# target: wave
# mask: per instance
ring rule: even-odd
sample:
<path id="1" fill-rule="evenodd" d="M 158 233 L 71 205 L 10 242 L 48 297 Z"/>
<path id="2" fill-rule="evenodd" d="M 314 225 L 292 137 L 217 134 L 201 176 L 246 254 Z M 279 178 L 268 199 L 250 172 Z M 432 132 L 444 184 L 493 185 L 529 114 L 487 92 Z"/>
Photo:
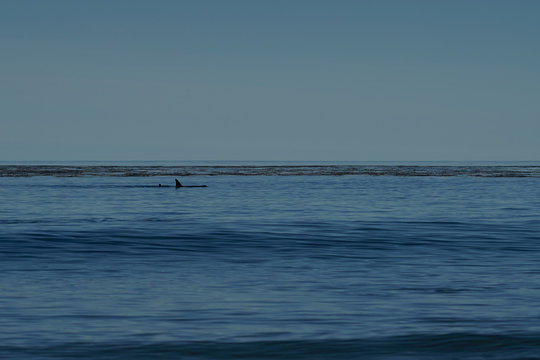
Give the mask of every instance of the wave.
<path id="1" fill-rule="evenodd" d="M 495 334 L 451 333 L 449 334 L 420 334 L 382 338 L 376 338 L 341 340 L 304 340 L 244 341 L 223 342 L 213 341 L 171 342 L 150 343 L 142 341 L 100 343 L 88 342 L 67 343 L 48 345 L 0 346 L 0 355 L 6 358 L 28 359 L 32 358 L 47 359 L 167 359 L 175 358 L 190 359 L 349 359 L 499 359 L 539 359 L 540 349 L 540 334 L 521 334 L 515 335 Z"/>
<path id="2" fill-rule="evenodd" d="M 436 253 L 496 253 L 539 252 L 537 221 L 523 224 L 483 224 L 460 222 L 311 222 L 297 222 L 260 225 L 256 226 L 245 223 L 237 227 L 215 226 L 172 217 L 154 217 L 137 219 L 136 223 L 105 217 L 77 219 L 78 229 L 72 229 L 73 219 L 62 221 L 45 217 L 37 220 L 10 220 L 0 221 L 4 229 L 0 234 L 0 259 L 6 256 L 11 259 L 22 256 L 37 255 L 44 257 L 68 255 L 88 257 L 92 254 L 99 256 L 112 253 L 129 257 L 157 254 L 164 256 L 185 256 L 191 260 L 212 255 L 235 261 L 262 261 L 271 255 L 281 258 L 298 257 L 343 259 L 373 257 L 396 255 Z"/>
<path id="3" fill-rule="evenodd" d="M 540 177 L 540 166 L 522 165 L 449 166 L 389 165 L 268 165 L 261 166 L 251 165 L 223 165 L 201 166 L 118 166 L 98 166 L 94 165 L 84 166 L 49 165 L 0 165 L 0 177 L 18 177 L 41 176 L 69 177 L 92 176 L 131 177 L 166 176 L 219 176 L 223 175 L 234 176 L 333 176 L 354 175 L 377 176 L 458 176 L 491 177 Z"/>

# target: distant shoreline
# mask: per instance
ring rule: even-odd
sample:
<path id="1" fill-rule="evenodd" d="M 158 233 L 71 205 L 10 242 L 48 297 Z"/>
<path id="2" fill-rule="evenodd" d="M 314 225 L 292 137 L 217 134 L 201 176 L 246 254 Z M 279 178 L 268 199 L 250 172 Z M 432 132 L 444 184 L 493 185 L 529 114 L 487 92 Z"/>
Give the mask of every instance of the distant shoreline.
<path id="1" fill-rule="evenodd" d="M 70 165 L 0 165 L 0 177 L 18 177 L 41 176 L 72 177 L 87 176 L 124 177 L 177 176 L 276 176 L 339 176 L 348 175 L 371 176 L 428 176 L 439 177 L 446 176 L 495 177 L 540 177 L 540 162 L 536 165 L 446 165 L 382 165 L 378 164 L 368 165 L 325 164 L 295 165 L 189 165 Z"/>

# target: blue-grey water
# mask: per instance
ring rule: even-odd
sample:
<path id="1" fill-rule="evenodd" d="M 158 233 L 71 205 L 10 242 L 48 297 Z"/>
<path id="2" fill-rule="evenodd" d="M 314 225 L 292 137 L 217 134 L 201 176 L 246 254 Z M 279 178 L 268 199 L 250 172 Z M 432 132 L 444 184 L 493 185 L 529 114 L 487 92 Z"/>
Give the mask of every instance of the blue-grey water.
<path id="1" fill-rule="evenodd" d="M 192 165 L 29 164 L 0 166 L 0 357 L 18 359 L 496 359 L 540 359 L 540 168 L 538 164 L 440 165 L 252 165 Z M 207 184 L 207 188 L 174 188 L 175 176 L 185 185 Z"/>

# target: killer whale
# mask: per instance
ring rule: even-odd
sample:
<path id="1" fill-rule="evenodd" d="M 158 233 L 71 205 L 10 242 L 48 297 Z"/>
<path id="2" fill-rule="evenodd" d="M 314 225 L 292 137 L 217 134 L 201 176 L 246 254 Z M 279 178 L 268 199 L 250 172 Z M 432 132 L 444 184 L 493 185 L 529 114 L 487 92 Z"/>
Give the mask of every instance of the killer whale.
<path id="1" fill-rule="evenodd" d="M 194 187 L 207 187 L 207 185 L 182 185 L 177 178 L 176 180 L 175 178 L 176 188 L 185 187 L 193 188 Z"/>
<path id="2" fill-rule="evenodd" d="M 175 187 L 178 188 L 182 187 L 189 188 L 207 187 L 207 185 L 182 185 L 177 178 L 176 180 L 175 178 L 175 183 L 176 183 Z M 166 185 L 158 184 L 158 187 L 171 187 L 170 185 Z"/>

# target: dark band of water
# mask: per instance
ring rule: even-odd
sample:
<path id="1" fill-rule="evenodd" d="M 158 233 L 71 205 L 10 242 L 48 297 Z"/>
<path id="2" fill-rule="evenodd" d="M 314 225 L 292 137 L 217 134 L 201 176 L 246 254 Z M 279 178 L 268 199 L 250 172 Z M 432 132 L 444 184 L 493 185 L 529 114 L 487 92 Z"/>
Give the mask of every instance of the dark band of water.
<path id="1" fill-rule="evenodd" d="M 501 165 L 467 166 L 377 165 L 265 165 L 261 166 L 251 165 L 174 166 L 136 165 L 131 166 L 110 165 L 0 165 L 0 177 L 54 176 L 59 177 L 98 176 L 139 177 L 152 176 L 215 176 L 224 175 L 247 176 L 331 176 L 348 175 L 391 176 L 459 176 L 490 177 L 540 177 L 540 166 L 524 165 Z"/>
<path id="2" fill-rule="evenodd" d="M 80 343 L 59 344 L 51 346 L 21 347 L 12 346 L 0 347 L 0 355 L 11 357 L 28 357 L 74 359 L 117 359 L 121 358 L 140 359 L 169 359 L 173 358 L 200 359 L 327 359 L 431 359 L 435 358 L 440 359 L 536 359 L 540 345 L 537 334 L 532 334 L 509 336 L 460 333 L 454 334 L 428 335 L 423 334 L 385 338 L 341 340 L 306 340 L 233 342 L 212 342 L 208 341 L 157 343 L 112 343 L 108 344 Z"/>

